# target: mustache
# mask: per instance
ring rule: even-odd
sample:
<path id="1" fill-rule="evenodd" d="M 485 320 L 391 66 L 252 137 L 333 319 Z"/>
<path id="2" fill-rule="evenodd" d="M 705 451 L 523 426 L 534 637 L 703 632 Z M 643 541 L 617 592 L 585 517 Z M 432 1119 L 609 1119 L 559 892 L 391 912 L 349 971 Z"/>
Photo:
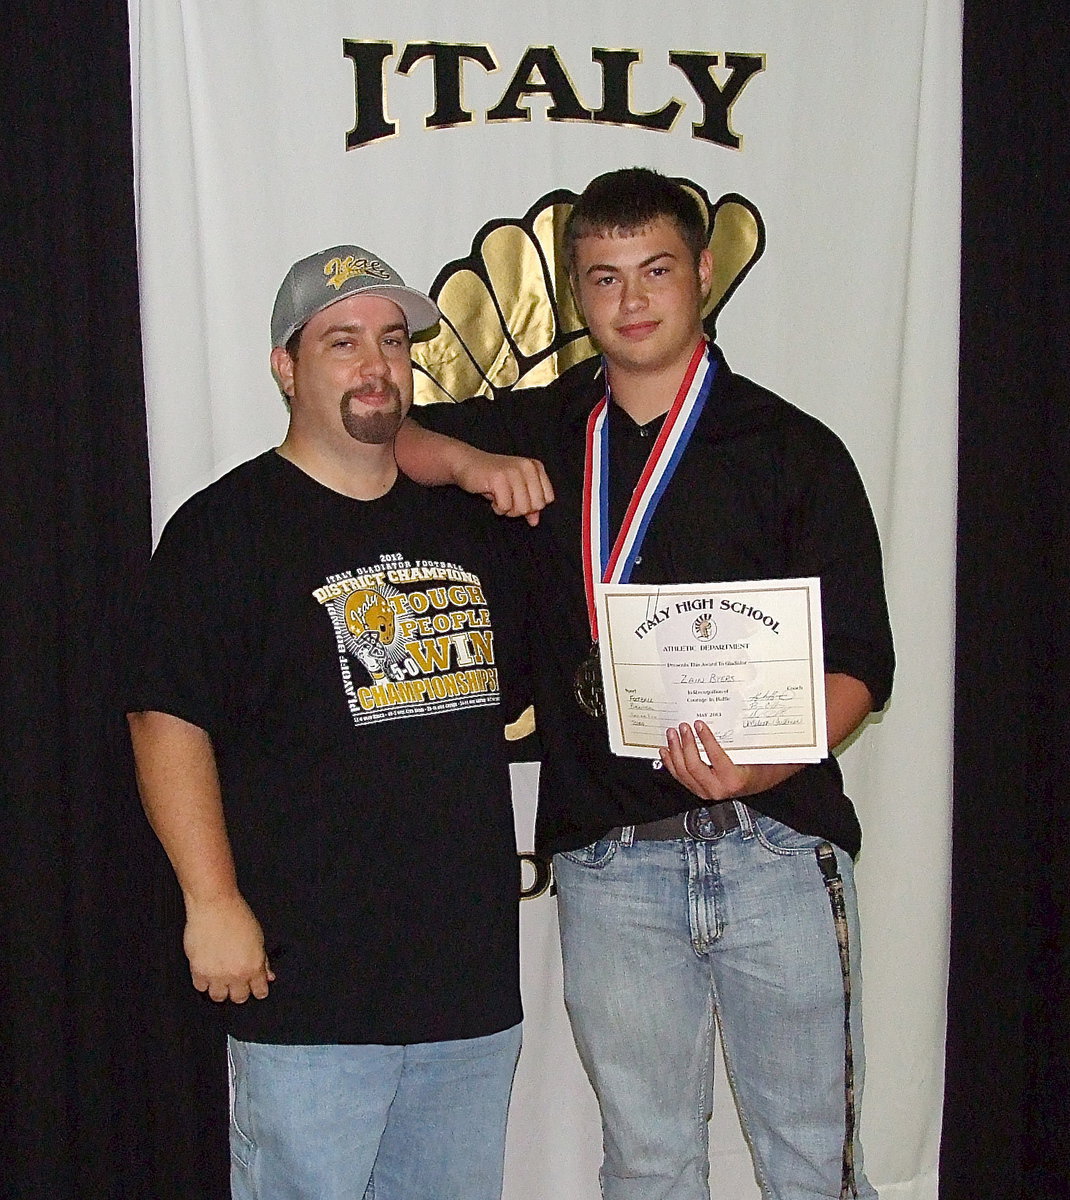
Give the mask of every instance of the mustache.
<path id="1" fill-rule="evenodd" d="M 397 386 L 390 380 L 384 380 L 380 382 L 369 382 L 347 390 L 343 393 L 342 400 L 343 404 L 348 403 L 351 399 L 364 396 L 383 394 L 387 395 L 396 402 L 400 402 L 400 392 Z"/>

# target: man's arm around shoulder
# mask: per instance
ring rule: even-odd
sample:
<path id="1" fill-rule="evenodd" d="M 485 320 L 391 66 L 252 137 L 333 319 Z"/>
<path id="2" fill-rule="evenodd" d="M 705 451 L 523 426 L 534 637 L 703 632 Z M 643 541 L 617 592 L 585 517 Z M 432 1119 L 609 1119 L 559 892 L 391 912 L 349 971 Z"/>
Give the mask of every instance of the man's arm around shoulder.
<path id="1" fill-rule="evenodd" d="M 233 857 L 225 826 L 219 777 L 213 748 L 206 730 L 162 711 L 128 713 L 141 799 L 149 820 L 170 860 L 182 890 L 186 911 L 184 945 L 194 986 L 217 1001 L 245 1002 L 250 994 L 259 999 L 266 998 L 273 975 L 267 960 L 261 927 L 238 889 Z"/>
<path id="2" fill-rule="evenodd" d="M 532 526 L 538 523 L 540 510 L 554 500 L 553 489 L 542 463 L 536 459 L 488 453 L 459 440 L 423 427 L 411 418 L 406 418 L 395 437 L 395 455 L 399 467 L 407 476 L 427 486 L 453 484 L 467 492 L 487 497 L 497 515 L 524 516 Z"/>

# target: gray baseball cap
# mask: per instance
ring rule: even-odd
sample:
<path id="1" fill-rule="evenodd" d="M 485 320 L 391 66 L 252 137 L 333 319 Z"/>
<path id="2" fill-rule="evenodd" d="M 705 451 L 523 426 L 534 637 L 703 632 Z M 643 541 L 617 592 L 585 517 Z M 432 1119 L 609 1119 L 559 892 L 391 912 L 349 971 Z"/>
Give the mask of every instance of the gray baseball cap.
<path id="1" fill-rule="evenodd" d="M 284 347 L 294 332 L 317 313 L 338 301 L 357 292 L 388 299 L 397 304 L 405 315 L 410 335 L 433 327 L 440 319 L 439 309 L 426 295 L 405 285 L 400 275 L 383 260 L 367 250 L 355 245 L 342 245 L 326 249 L 300 260 L 290 268 L 277 294 L 271 320 L 272 348 Z"/>

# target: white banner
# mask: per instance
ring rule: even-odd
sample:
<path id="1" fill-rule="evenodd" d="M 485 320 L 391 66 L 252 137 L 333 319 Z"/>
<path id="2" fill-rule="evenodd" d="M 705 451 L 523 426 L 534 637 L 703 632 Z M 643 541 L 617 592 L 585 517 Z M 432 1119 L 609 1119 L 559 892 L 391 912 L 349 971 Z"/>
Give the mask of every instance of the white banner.
<path id="1" fill-rule="evenodd" d="M 898 642 L 899 669 L 893 702 L 841 759 L 866 837 L 858 872 L 863 922 L 867 1072 L 863 1127 L 868 1173 L 884 1199 L 936 1197 L 946 970 L 956 412 L 960 10 L 951 0 L 904 0 L 894 5 L 773 2 L 646 5 L 630 0 L 514 6 L 416 1 L 392 8 L 359 0 L 303 6 L 279 0 L 131 0 L 140 256 L 155 529 L 184 499 L 228 468 L 282 439 L 286 415 L 268 371 L 269 317 L 276 289 L 292 261 L 329 245 L 355 242 L 383 255 L 413 285 L 428 288 L 447 264 L 465 258 L 488 223 L 522 218 L 558 188 L 578 192 L 595 173 L 640 163 L 692 181 L 713 200 L 735 192 L 760 213 L 767 246 L 718 317 L 718 340 L 732 365 L 827 422 L 848 444 L 864 477 L 882 534 L 893 624 L 918 636 Z M 526 1038 L 511 1116 L 506 1195 L 512 1200 L 596 1198 L 600 1138 L 595 1101 L 575 1057 L 561 1002 L 554 901 L 547 895 L 522 906 Z M 711 1141 L 714 1197 L 735 1200 L 758 1195 L 722 1069 Z M 531 846 L 533 780 L 528 772 L 516 790 L 520 848 Z"/>

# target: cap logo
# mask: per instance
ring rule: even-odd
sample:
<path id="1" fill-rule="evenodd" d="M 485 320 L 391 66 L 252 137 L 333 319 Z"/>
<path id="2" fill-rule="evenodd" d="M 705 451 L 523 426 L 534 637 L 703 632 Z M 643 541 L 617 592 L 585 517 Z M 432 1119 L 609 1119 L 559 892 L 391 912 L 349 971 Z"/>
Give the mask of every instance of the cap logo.
<path id="1" fill-rule="evenodd" d="M 354 277 L 366 275 L 389 282 L 391 276 L 379 260 L 359 258 L 350 255 L 343 258 L 337 257 L 330 259 L 322 270 L 327 279 L 327 285 L 339 290 L 345 282 Z"/>

